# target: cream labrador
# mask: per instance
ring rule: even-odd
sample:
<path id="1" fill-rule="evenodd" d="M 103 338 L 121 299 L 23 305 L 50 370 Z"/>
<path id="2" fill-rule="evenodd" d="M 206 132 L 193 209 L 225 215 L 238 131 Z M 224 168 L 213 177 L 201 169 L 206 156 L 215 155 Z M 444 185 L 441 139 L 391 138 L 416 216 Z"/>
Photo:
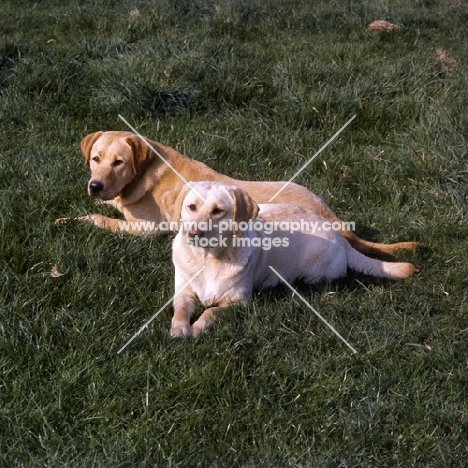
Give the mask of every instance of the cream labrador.
<path id="1" fill-rule="evenodd" d="M 198 336 L 210 327 L 223 308 L 231 304 L 247 304 L 251 299 L 254 290 L 273 287 L 281 281 L 271 266 L 289 283 L 299 280 L 312 284 L 325 280 L 329 281 L 346 275 L 348 268 L 365 274 L 394 279 L 403 279 L 417 271 L 412 264 L 386 262 L 364 256 L 356 250 L 337 232 L 330 228 L 330 223 L 323 216 L 300 205 L 284 204 L 268 204 L 258 205 L 243 189 L 217 182 L 195 182 L 183 188 L 175 201 L 170 193 L 163 198 L 163 203 L 173 207 L 180 215 L 181 227 L 173 242 L 173 261 L 175 268 L 175 284 L 174 315 L 172 320 L 171 335 L 175 337 Z M 197 298 L 206 309 L 191 327 L 190 322 Z"/>
<path id="2" fill-rule="evenodd" d="M 284 187 L 285 182 L 257 182 L 236 180 L 215 171 L 203 163 L 188 158 L 171 148 L 129 132 L 119 131 L 89 133 L 81 142 L 81 148 L 85 158 L 85 163 L 90 163 L 91 177 L 88 184 L 88 194 L 98 200 L 111 204 L 124 215 L 126 221 L 110 218 L 97 213 L 77 218 L 116 232 L 121 231 L 140 234 L 157 229 L 160 223 L 174 220 L 172 207 L 162 207 L 161 200 L 164 194 L 171 191 L 177 195 L 183 187 L 185 181 L 216 181 L 236 186 L 246 191 L 258 203 L 268 203 L 271 197 Z M 323 200 L 302 186 L 291 183 L 274 198 L 273 203 L 291 203 L 301 205 L 318 213 L 331 222 L 341 222 Z M 359 238 L 342 223 L 343 229 L 341 233 L 358 251 L 390 254 L 399 249 L 412 249 L 421 246 L 416 242 L 403 242 L 392 244 L 382 244 L 370 242 Z"/>

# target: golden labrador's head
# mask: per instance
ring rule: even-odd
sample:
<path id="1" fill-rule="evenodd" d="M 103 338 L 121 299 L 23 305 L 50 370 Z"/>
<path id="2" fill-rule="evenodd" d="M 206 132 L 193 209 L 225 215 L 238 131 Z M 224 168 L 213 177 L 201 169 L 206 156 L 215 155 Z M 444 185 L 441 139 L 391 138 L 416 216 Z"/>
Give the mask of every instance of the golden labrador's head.
<path id="1" fill-rule="evenodd" d="M 257 205 L 245 191 L 233 186 L 211 181 L 209 182 L 193 182 L 184 186 L 180 192 L 170 191 L 161 199 L 167 210 L 175 214 L 173 218 L 177 217 L 182 223 L 182 227 L 189 237 L 193 238 L 220 239 L 228 235 L 238 237 L 242 236 L 242 231 L 236 227 L 241 223 L 246 223 L 257 216 L 259 209 Z"/>
<path id="2" fill-rule="evenodd" d="M 111 200 L 120 194 L 144 169 L 145 165 L 152 156 L 152 151 L 142 139 L 133 133 L 118 131 L 109 131 L 107 132 L 98 132 L 87 135 L 81 142 L 81 148 L 85 158 L 85 164 L 89 163 L 91 171 L 91 177 L 88 184 L 88 195 L 105 200 Z"/>

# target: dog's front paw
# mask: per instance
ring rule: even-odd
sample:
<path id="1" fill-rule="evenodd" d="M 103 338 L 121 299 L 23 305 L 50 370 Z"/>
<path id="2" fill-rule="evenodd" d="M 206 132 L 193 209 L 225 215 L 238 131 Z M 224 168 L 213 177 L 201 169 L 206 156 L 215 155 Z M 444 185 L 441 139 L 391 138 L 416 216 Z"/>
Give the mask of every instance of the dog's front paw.
<path id="1" fill-rule="evenodd" d="M 209 327 L 207 325 L 205 322 L 198 320 L 192 325 L 192 329 L 191 331 L 193 338 L 197 338 L 207 331 Z"/>
<path id="2" fill-rule="evenodd" d="M 77 221 L 89 223 L 94 224 L 98 226 L 102 225 L 105 219 L 106 218 L 102 215 L 98 214 L 93 214 L 89 215 L 82 216 L 75 218 Z"/>
<path id="3" fill-rule="evenodd" d="M 192 331 L 190 325 L 191 324 L 181 324 L 175 325 L 173 324 L 171 328 L 170 333 L 173 338 L 186 338 L 192 336 Z"/>

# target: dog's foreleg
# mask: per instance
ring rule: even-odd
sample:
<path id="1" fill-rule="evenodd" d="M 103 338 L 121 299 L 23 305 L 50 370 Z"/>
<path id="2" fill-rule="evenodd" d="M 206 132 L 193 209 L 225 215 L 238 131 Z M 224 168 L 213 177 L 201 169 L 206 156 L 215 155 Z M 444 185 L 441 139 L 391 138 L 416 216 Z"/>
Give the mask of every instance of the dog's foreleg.
<path id="1" fill-rule="evenodd" d="M 170 333 L 172 337 L 179 337 L 183 338 L 192 336 L 192 330 L 190 326 L 190 318 L 194 311 L 195 307 L 193 297 L 186 295 L 180 295 L 175 297 L 173 305 L 174 309 L 174 314 L 172 321 Z"/>
<path id="2" fill-rule="evenodd" d="M 109 230 L 113 232 L 119 232 L 121 229 L 120 223 L 126 223 L 120 220 L 107 217 L 100 214 L 92 214 L 90 215 L 81 216 L 75 219 L 78 221 L 93 224 L 100 228 Z"/>
<path id="3" fill-rule="evenodd" d="M 121 220 L 109 218 L 99 214 L 92 214 L 73 218 L 62 218 L 56 219 L 55 224 L 57 225 L 61 225 L 73 220 L 88 223 L 93 224 L 101 228 L 111 230 L 112 232 L 127 231 L 124 225 L 129 224 L 126 222 Z"/>
<path id="4" fill-rule="evenodd" d="M 120 219 L 109 218 L 100 214 L 91 214 L 74 218 L 61 218 L 56 220 L 54 224 L 59 225 L 64 224 L 72 220 L 92 224 L 100 228 L 109 230 L 115 233 L 121 232 L 136 235 L 143 235 L 155 233 L 159 232 L 159 227 L 157 223 L 152 221 L 127 221 Z"/>

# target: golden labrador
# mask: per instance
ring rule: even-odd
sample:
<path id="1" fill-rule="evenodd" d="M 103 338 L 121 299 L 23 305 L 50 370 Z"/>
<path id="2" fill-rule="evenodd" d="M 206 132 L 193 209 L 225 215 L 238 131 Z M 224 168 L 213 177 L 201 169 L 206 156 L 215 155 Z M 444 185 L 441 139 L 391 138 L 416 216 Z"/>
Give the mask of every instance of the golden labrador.
<path id="1" fill-rule="evenodd" d="M 345 276 L 348 268 L 369 275 L 394 279 L 404 279 L 417 271 L 411 263 L 390 263 L 367 257 L 351 247 L 338 232 L 334 231 L 327 220 L 315 212 L 298 205 L 282 204 L 256 204 L 248 194 L 239 188 L 215 182 L 196 182 L 184 187 L 174 208 L 180 217 L 182 225 L 173 242 L 173 261 L 175 268 L 175 295 L 171 335 L 175 337 L 198 336 L 210 327 L 223 308 L 231 304 L 247 304 L 252 298 L 253 290 L 274 287 L 282 280 L 291 283 L 298 279 L 310 284 L 331 280 Z M 191 327 L 190 322 L 198 298 L 207 309 Z M 174 206 L 170 196 L 164 196 L 162 202 Z"/>
<path id="2" fill-rule="evenodd" d="M 88 195 L 111 204 L 124 215 L 125 221 L 114 219 L 98 214 L 82 216 L 79 220 L 93 223 L 100 227 L 109 229 L 115 232 L 120 231 L 141 234 L 145 229 L 156 230 L 159 223 L 178 220 L 174 218 L 172 210 L 161 205 L 161 197 L 169 191 L 177 196 L 186 181 L 216 181 L 236 186 L 246 191 L 258 203 L 266 203 L 284 186 L 285 182 L 257 182 L 236 180 L 217 172 L 201 162 L 189 159 L 172 148 L 125 131 L 108 131 L 89 134 L 81 141 L 81 148 L 85 158 L 85 162 L 90 164 L 91 176 L 88 186 Z M 272 202 L 298 204 L 316 212 L 331 222 L 341 223 L 344 227 L 341 233 L 358 251 L 390 254 L 399 249 L 412 249 L 421 246 L 416 242 L 403 242 L 392 244 L 382 244 L 370 242 L 359 238 L 340 221 L 323 200 L 302 186 L 290 182 Z"/>

